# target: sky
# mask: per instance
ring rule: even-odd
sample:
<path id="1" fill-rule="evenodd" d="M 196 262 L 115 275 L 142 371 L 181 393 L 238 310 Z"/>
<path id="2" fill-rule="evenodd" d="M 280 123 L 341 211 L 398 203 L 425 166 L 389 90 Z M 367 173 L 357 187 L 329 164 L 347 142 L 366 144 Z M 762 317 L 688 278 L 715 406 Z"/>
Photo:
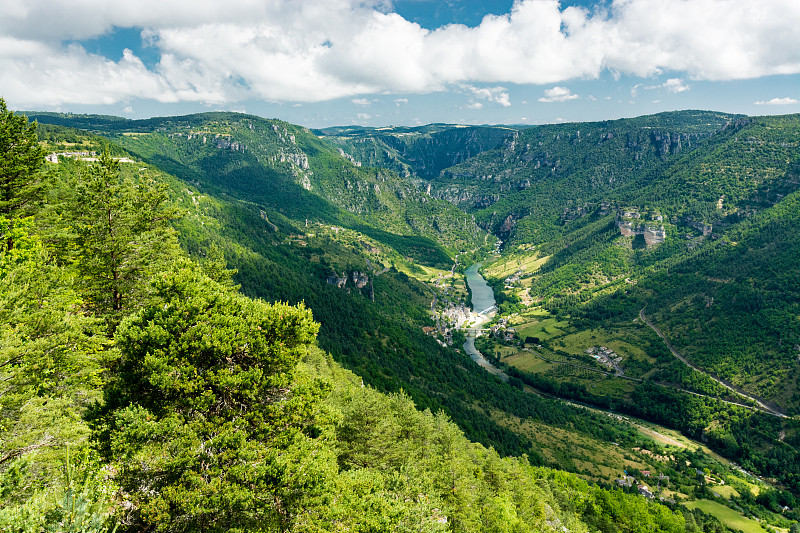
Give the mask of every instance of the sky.
<path id="1" fill-rule="evenodd" d="M 0 0 L 0 95 L 11 109 L 103 114 L 137 118 L 222 110 L 244 112 L 315 128 L 337 125 L 418 125 L 439 122 L 460 124 L 535 124 L 614 119 L 682 109 L 704 109 L 752 115 L 800 113 L 800 0 L 247 0 Z"/>

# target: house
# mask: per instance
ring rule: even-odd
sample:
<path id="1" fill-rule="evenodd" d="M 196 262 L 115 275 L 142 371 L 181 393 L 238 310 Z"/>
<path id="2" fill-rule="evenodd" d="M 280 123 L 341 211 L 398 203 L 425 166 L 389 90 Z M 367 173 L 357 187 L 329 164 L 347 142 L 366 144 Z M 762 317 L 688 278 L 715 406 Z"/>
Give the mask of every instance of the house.
<path id="1" fill-rule="evenodd" d="M 616 481 L 617 485 L 621 487 L 631 487 L 635 481 L 634 477 L 629 476 L 625 476 L 621 478 L 618 478 Z"/>
<path id="2" fill-rule="evenodd" d="M 647 486 L 642 484 L 637 486 L 639 493 L 649 499 L 651 499 L 655 496 L 653 494 Z"/>
<path id="3" fill-rule="evenodd" d="M 651 476 L 651 472 L 648 470 L 640 470 L 641 474 L 645 477 L 649 477 Z"/>

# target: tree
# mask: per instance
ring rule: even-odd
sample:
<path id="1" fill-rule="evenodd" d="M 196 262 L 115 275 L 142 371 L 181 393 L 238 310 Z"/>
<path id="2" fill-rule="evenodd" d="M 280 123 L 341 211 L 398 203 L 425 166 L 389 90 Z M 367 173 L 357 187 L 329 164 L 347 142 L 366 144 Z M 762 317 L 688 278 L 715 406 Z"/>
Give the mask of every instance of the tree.
<path id="1" fill-rule="evenodd" d="M 99 321 L 80 312 L 80 299 L 74 288 L 74 274 L 49 257 L 39 237 L 28 232 L 33 223 L 30 217 L 10 220 L 0 215 L 0 384 L 0 531 L 37 531 L 45 529 L 46 516 L 54 519 L 65 498 L 77 496 L 90 507 L 99 523 L 105 521 L 105 513 L 112 503 L 100 495 L 75 488 L 62 474 L 68 450 L 85 458 L 90 431 L 82 417 L 87 406 L 101 398 L 101 364 L 107 349 Z M 97 468 L 95 476 L 81 465 L 78 470 L 94 480 L 102 478 Z M 16 246 L 9 250 L 5 245 L 8 236 L 12 236 Z"/>
<path id="2" fill-rule="evenodd" d="M 175 270 L 155 277 L 153 302 L 122 322 L 115 336 L 120 353 L 118 376 L 106 392 L 107 405 L 94 416 L 98 439 L 109 458 L 116 461 L 117 479 L 130 506 L 128 521 L 166 531 L 251 531 L 278 530 L 289 525 L 305 501 L 317 492 L 327 473 L 336 468 L 331 452 L 315 437 L 322 431 L 315 423 L 325 389 L 321 381 L 305 379 L 295 371 L 300 358 L 312 347 L 318 327 L 307 308 L 277 303 L 273 305 L 249 299 L 205 276 L 197 266 L 185 260 Z"/>
<path id="3" fill-rule="evenodd" d="M 78 181 L 73 184 L 74 194 L 66 203 L 68 217 L 73 225 L 77 262 L 89 308 L 109 320 L 112 329 L 122 315 L 142 301 L 147 279 L 177 255 L 177 240 L 169 223 L 178 213 L 169 205 L 166 185 L 156 183 L 147 179 L 135 179 L 122 175 L 119 162 L 104 152 L 97 162 L 89 166 Z"/>
<path id="4" fill-rule="evenodd" d="M 45 151 L 38 144 L 36 133 L 36 123 L 29 124 L 26 117 L 9 111 L 4 100 L 0 97 L 0 215 L 8 217 L 24 215 L 40 197 L 43 185 L 39 177 L 39 171 L 44 162 Z M 13 247 L 13 241 L 7 241 L 7 248 Z"/>

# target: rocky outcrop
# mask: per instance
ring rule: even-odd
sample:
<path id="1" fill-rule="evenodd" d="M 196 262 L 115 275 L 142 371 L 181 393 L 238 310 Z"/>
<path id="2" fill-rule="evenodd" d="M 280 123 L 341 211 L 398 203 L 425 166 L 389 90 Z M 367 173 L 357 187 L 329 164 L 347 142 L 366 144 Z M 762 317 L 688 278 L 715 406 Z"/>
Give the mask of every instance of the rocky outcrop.
<path id="1" fill-rule="evenodd" d="M 368 285 L 370 281 L 368 276 L 366 274 L 359 271 L 354 271 L 349 274 L 353 283 L 357 288 L 361 289 Z"/>
<path id="2" fill-rule="evenodd" d="M 631 236 L 642 235 L 648 248 L 666 241 L 666 231 L 662 223 L 664 217 L 659 214 L 651 214 L 646 222 L 640 212 L 628 208 L 617 213 L 616 221 L 616 225 L 622 236 Z"/>
<path id="3" fill-rule="evenodd" d="M 308 158 L 306 154 L 302 152 L 286 153 L 283 151 L 281 151 L 278 160 L 281 162 L 288 162 L 306 171 L 309 167 Z"/>
<path id="4" fill-rule="evenodd" d="M 359 271 L 344 272 L 341 276 L 334 270 L 331 275 L 326 279 L 327 283 L 336 286 L 337 288 L 345 290 L 349 293 L 352 287 L 360 291 L 364 295 L 374 301 L 374 291 L 372 281 L 366 273 Z"/>
<path id="5" fill-rule="evenodd" d="M 500 231 L 507 234 L 511 232 L 517 221 L 513 214 L 511 214 L 505 219 L 500 228 Z"/>
<path id="6" fill-rule="evenodd" d="M 647 246 L 653 246 L 657 244 L 663 243 L 666 239 L 666 232 L 664 226 L 657 226 L 645 225 L 643 235 Z"/>
<path id="7" fill-rule="evenodd" d="M 339 155 L 351 162 L 354 166 L 359 167 L 362 165 L 361 161 L 357 161 L 353 156 L 347 153 L 342 149 L 338 148 Z"/>
<path id="8" fill-rule="evenodd" d="M 342 276 L 340 276 L 334 271 L 327 279 L 328 284 L 334 285 L 338 288 L 343 289 L 345 288 L 348 280 L 348 277 L 346 273 Z"/>
<path id="9" fill-rule="evenodd" d="M 704 222 L 696 220 L 691 217 L 686 217 L 684 220 L 687 225 L 700 232 L 704 236 L 711 236 L 713 228 L 712 224 L 708 224 Z"/>

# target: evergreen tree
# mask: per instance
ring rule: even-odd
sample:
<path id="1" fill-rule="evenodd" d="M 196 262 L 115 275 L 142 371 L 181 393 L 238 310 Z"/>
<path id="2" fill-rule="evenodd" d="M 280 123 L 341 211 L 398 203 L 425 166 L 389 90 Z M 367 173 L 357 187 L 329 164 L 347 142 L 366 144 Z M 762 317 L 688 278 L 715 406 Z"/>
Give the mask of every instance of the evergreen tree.
<path id="1" fill-rule="evenodd" d="M 107 391 L 107 411 L 97 419 L 98 434 L 107 454 L 118 462 L 117 480 L 131 505 L 128 520 L 164 531 L 257 531 L 282 529 L 291 523 L 305 500 L 317 492 L 327 473 L 336 465 L 316 435 L 315 417 L 325 388 L 316 380 L 303 381 L 295 372 L 295 366 L 314 342 L 318 327 L 307 308 L 253 301 L 209 279 L 188 260 L 173 271 L 155 278 L 153 302 L 124 321 L 117 330 L 116 343 L 121 353 L 118 378 Z"/>
<path id="2" fill-rule="evenodd" d="M 89 166 L 77 182 L 73 184 L 74 194 L 66 203 L 67 214 L 73 227 L 78 269 L 81 275 L 88 305 L 91 310 L 107 318 L 112 328 L 125 313 L 143 301 L 147 278 L 177 256 L 178 250 L 174 231 L 168 223 L 178 214 L 169 204 L 166 186 L 146 179 L 135 179 L 121 174 L 120 163 L 104 152 L 97 162 Z"/>
<path id="3" fill-rule="evenodd" d="M 39 175 L 39 170 L 44 162 L 44 151 L 38 144 L 36 133 L 36 123 L 29 124 L 26 117 L 9 111 L 4 100 L 0 97 L 0 214 L 7 217 L 26 215 L 39 198 L 43 187 Z M 13 247 L 13 241 L 7 240 L 7 248 Z"/>
<path id="4" fill-rule="evenodd" d="M 97 320 L 80 313 L 80 299 L 74 288 L 74 276 L 69 270 L 52 262 L 37 235 L 30 234 L 31 218 L 8 220 L 0 215 L 0 368 L 0 527 L 0 531 L 91 531 L 87 529 L 60 527 L 92 520 L 101 531 L 111 503 L 96 490 L 102 482 L 98 468 L 86 470 L 89 429 L 81 417 L 88 405 L 101 398 L 101 364 L 107 348 Z M 63 514 L 65 498 L 81 506 L 81 513 Z M 16 245 L 10 250 L 4 246 L 10 235 Z M 71 473 L 80 475 L 63 476 L 65 462 Z M 72 451 L 71 465 L 67 455 Z"/>

